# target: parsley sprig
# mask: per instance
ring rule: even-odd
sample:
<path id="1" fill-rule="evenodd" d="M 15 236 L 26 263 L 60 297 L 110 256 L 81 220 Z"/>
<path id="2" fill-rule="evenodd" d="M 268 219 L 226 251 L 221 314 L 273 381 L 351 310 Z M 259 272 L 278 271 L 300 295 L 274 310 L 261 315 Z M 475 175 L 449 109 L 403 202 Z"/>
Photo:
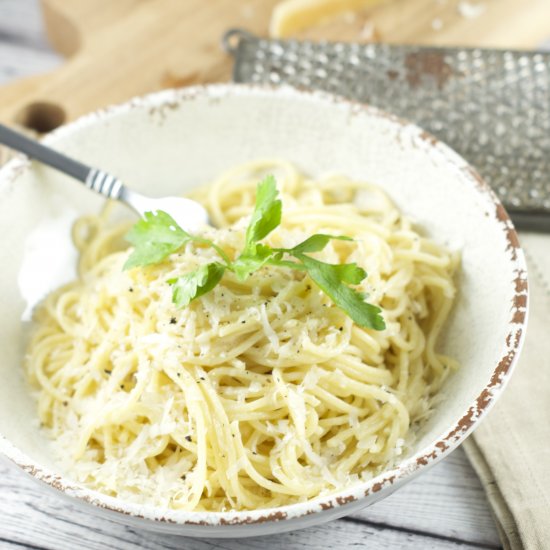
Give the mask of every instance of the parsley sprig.
<path id="1" fill-rule="evenodd" d="M 304 271 L 319 288 L 359 326 L 384 331 L 385 325 L 380 308 L 365 301 L 367 296 L 351 286 L 358 285 L 367 277 L 367 273 L 355 263 L 341 264 L 330 264 L 307 255 L 323 250 L 331 240 L 353 241 L 350 237 L 325 234 L 315 234 L 292 248 L 273 248 L 261 242 L 281 223 L 282 203 L 278 196 L 275 179 L 270 175 L 258 184 L 255 207 L 246 231 L 244 249 L 233 261 L 225 251 L 211 240 L 190 234 L 177 225 L 171 216 L 164 211 L 148 212 L 131 229 L 126 238 L 135 248 L 124 265 L 124 269 L 147 266 L 161 262 L 190 242 L 214 249 L 219 256 L 219 260 L 201 266 L 193 271 L 167 281 L 172 287 L 172 298 L 175 305 L 181 307 L 188 305 L 191 301 L 211 291 L 221 280 L 226 270 L 232 272 L 241 282 L 265 265 L 270 265 Z"/>

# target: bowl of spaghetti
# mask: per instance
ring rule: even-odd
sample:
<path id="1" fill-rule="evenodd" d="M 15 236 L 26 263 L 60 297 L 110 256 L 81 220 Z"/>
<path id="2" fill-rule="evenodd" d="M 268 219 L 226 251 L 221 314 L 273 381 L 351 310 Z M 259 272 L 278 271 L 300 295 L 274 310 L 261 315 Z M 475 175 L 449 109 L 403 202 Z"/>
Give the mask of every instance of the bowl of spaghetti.
<path id="1" fill-rule="evenodd" d="M 46 168 L 16 157 L 0 170 L 0 203 L 4 261 L 0 289 L 3 307 L 0 406 L 0 450 L 24 470 L 73 500 L 122 522 L 159 531 L 206 537 L 248 536 L 301 528 L 348 514 L 387 495 L 457 447 L 485 415 L 506 384 L 523 342 L 527 301 L 526 269 L 514 228 L 497 198 L 471 167 L 454 152 L 417 127 L 374 109 L 324 94 L 234 85 L 221 85 L 162 92 L 86 116 L 46 137 L 48 144 L 118 175 L 138 190 L 151 195 L 187 195 L 204 204 L 213 224 L 187 232 L 162 211 L 149 213 L 141 220 Z"/>

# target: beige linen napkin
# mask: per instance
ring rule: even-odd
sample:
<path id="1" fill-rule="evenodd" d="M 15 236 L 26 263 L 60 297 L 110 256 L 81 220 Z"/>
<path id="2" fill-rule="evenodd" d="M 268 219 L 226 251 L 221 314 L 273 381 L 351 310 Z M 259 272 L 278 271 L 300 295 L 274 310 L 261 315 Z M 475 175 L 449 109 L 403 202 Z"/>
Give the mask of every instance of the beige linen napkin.
<path id="1" fill-rule="evenodd" d="M 530 289 L 529 322 L 524 348 L 512 378 L 502 396 L 480 426 L 464 445 L 467 455 L 483 484 L 494 513 L 505 550 L 541 550 L 550 547 L 550 265 L 550 236 L 530 234 L 522 234 L 521 241 L 527 256 Z"/>

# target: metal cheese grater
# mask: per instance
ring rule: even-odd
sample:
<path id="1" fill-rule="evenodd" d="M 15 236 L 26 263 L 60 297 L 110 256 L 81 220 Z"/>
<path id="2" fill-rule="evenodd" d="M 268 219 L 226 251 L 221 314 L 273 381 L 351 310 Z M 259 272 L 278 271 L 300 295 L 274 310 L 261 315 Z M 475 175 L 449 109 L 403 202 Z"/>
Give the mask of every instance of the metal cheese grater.
<path id="1" fill-rule="evenodd" d="M 448 144 L 475 166 L 500 197 L 515 221 L 520 227 L 550 231 L 550 53 L 475 49 L 454 49 L 376 44 L 322 43 L 268 40 L 259 38 L 243 30 L 234 29 L 225 34 L 224 46 L 235 58 L 233 77 L 236 82 L 288 84 L 300 87 L 320 89 L 371 104 L 410 120 L 429 131 Z"/>

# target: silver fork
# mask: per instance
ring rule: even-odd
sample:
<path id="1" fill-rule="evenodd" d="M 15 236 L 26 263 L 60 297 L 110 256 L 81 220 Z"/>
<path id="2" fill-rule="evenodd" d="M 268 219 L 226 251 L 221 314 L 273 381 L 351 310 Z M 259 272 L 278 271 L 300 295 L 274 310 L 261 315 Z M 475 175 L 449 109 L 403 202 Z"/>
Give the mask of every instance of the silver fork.
<path id="1" fill-rule="evenodd" d="M 90 189 L 110 199 L 118 200 L 130 207 L 141 216 L 148 211 L 164 210 L 184 229 L 191 230 L 209 222 L 208 214 L 204 207 L 195 201 L 181 197 L 174 197 L 152 198 L 141 194 L 126 187 L 117 177 L 104 171 L 90 167 L 40 143 L 0 123 L 0 143 L 10 148 L 20 152 L 82 182 Z"/>

